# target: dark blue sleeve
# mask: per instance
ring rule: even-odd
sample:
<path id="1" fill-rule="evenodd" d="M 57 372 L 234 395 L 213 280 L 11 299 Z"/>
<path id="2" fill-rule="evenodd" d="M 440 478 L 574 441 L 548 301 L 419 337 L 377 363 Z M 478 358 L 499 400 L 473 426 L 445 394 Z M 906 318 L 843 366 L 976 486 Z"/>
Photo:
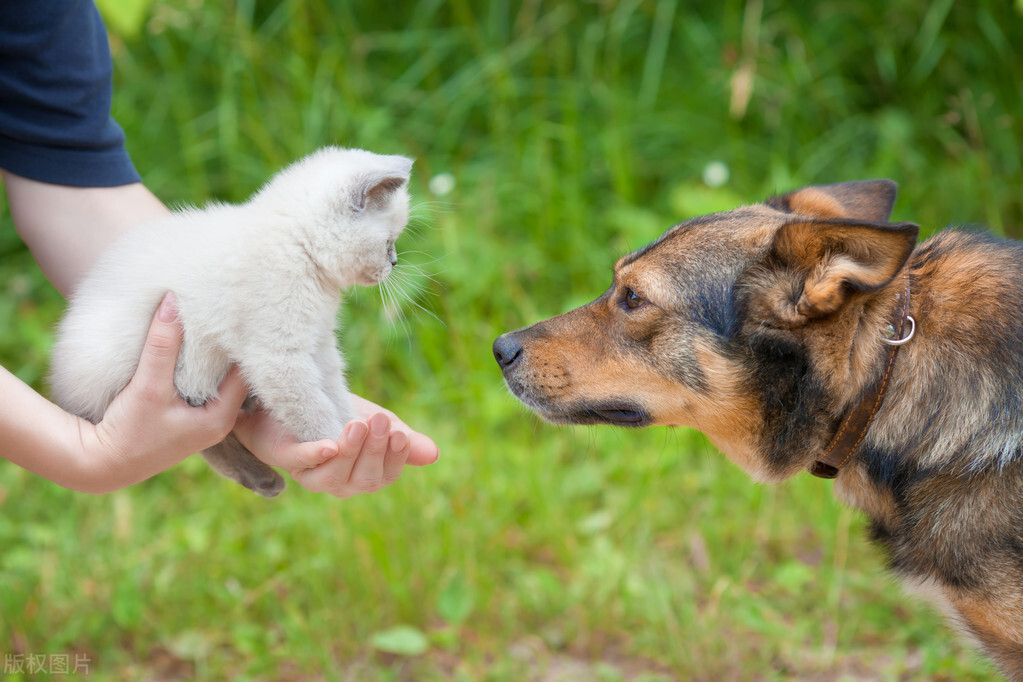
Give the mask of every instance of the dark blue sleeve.
<path id="1" fill-rule="evenodd" d="M 2 0 L 0 7 L 0 167 L 13 173 L 48 183 L 85 187 L 116 186 L 141 180 L 125 148 L 123 132 L 110 115 L 112 88 L 112 64 L 105 26 L 92 0 Z"/>

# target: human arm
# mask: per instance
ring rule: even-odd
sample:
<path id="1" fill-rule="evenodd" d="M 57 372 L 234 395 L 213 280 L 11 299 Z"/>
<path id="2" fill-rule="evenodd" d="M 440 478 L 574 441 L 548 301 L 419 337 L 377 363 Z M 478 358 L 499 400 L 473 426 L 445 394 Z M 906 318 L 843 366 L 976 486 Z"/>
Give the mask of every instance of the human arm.
<path id="1" fill-rule="evenodd" d="M 4 369 L 0 368 L 0 433 L 5 444 L 0 453 L 6 459 L 67 488 L 90 493 L 106 493 L 147 479 L 197 451 L 221 441 L 232 428 L 248 389 L 235 369 L 230 372 L 219 387 L 219 398 L 199 407 L 192 407 L 180 398 L 173 384 L 174 367 L 181 342 L 181 327 L 169 298 L 165 298 L 153 319 L 138 367 L 130 383 L 109 406 L 101 422 L 94 424 L 61 410 Z"/>
<path id="2" fill-rule="evenodd" d="M 137 183 L 107 187 L 73 187 L 40 182 L 0 169 L 13 221 L 20 236 L 28 246 L 44 274 L 60 293 L 68 297 L 102 251 L 120 236 L 135 226 L 166 216 L 170 212 L 143 184 Z"/>

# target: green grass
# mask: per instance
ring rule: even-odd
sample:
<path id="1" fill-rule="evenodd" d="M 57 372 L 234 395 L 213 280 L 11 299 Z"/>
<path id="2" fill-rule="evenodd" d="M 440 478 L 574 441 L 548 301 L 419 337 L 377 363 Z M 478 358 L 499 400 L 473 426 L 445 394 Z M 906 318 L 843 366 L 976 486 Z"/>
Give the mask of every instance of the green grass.
<path id="1" fill-rule="evenodd" d="M 693 431 L 558 428 L 542 424 L 507 395 L 489 349 L 497 334 L 588 301 L 606 287 L 615 256 L 649 242 L 676 221 L 810 183 L 891 176 L 902 186 L 895 216 L 934 231 L 951 222 L 978 222 L 1017 237 L 1023 221 L 1020 151 L 1023 20 L 1017 3 L 820 2 L 796 12 L 759 2 L 470 2 L 348 3 L 313 0 L 210 2 L 156 0 L 133 35 L 130 18 L 113 38 L 116 68 L 115 112 L 147 184 L 169 204 L 244 199 L 279 167 L 325 143 L 414 155 L 418 232 L 402 239 L 411 282 L 404 320 L 390 319 L 375 292 L 358 291 L 343 310 L 352 387 L 383 403 L 438 440 L 443 458 L 376 495 L 339 502 L 290 487 L 279 500 L 265 501 L 212 474 L 197 457 L 139 486 L 101 498 L 71 493 L 8 465 L 0 468 L 0 653 L 87 654 L 95 680 L 578 680 L 991 679 L 991 669 L 948 631 L 930 609 L 903 597 L 864 538 L 862 517 L 832 501 L 829 484 L 803 476 L 778 487 L 755 486 Z M 48 344 L 63 303 L 33 267 L 4 213 L 0 237 L 0 362 L 42 390 Z M 716 189 L 702 183 L 703 169 L 714 160 L 728 165 L 730 180 Z M 456 188 L 444 197 L 430 194 L 429 180 L 452 173 Z M 735 74 L 747 74 L 753 86 L 747 100 Z"/>

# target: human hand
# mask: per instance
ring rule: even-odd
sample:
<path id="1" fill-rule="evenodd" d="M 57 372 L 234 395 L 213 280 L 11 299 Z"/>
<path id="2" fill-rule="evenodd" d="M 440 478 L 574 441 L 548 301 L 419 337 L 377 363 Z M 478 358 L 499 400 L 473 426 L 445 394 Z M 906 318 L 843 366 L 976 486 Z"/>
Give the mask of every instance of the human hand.
<path id="1" fill-rule="evenodd" d="M 420 466 L 435 462 L 439 453 L 436 445 L 429 437 L 413 431 L 391 412 L 357 396 L 352 396 L 356 410 L 362 418 L 349 421 L 337 442 L 326 440 L 303 443 L 285 430 L 284 426 L 262 410 L 241 413 L 235 425 L 235 436 L 263 462 L 286 470 L 298 484 L 314 492 L 326 492 L 340 498 L 374 492 L 397 480 L 406 464 Z"/>
<path id="2" fill-rule="evenodd" d="M 174 375 L 178 352 L 182 342 L 182 326 L 177 318 L 174 295 L 169 292 L 162 301 L 153 319 L 138 366 L 132 379 L 108 407 L 101 421 L 92 428 L 83 428 L 82 441 L 89 458 L 106 471 L 109 482 L 115 484 L 114 489 L 143 480 L 194 453 L 221 441 L 231 430 L 248 389 L 237 370 L 232 368 L 219 386 L 218 397 L 194 408 L 181 398 L 174 385 Z"/>
<path id="3" fill-rule="evenodd" d="M 368 420 L 374 413 L 382 413 L 387 416 L 390 422 L 392 432 L 403 432 L 409 439 L 410 451 L 407 463 L 414 466 L 421 466 L 431 464 L 439 458 L 439 449 L 433 440 L 424 434 L 414 431 L 391 411 L 359 396 L 353 394 L 351 397 L 353 405 L 356 411 L 363 419 Z"/>

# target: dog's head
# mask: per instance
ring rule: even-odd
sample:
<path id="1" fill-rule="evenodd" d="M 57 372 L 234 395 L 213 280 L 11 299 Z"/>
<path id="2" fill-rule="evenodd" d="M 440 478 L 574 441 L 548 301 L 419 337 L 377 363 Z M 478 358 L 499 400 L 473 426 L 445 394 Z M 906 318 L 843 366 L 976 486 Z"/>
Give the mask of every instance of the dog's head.
<path id="1" fill-rule="evenodd" d="M 653 243 L 617 261 L 611 287 L 591 304 L 497 338 L 493 351 L 512 393 L 542 416 L 555 423 L 690 426 L 702 430 L 721 449 L 760 480 L 782 479 L 811 462 L 814 443 L 799 445 L 802 436 L 826 429 L 872 377 L 881 348 L 876 330 L 884 326 L 899 285 L 893 281 L 911 254 L 919 228 L 911 223 L 886 223 L 895 198 L 895 184 L 883 180 L 810 187 L 748 207 L 692 219 L 673 227 Z"/>

